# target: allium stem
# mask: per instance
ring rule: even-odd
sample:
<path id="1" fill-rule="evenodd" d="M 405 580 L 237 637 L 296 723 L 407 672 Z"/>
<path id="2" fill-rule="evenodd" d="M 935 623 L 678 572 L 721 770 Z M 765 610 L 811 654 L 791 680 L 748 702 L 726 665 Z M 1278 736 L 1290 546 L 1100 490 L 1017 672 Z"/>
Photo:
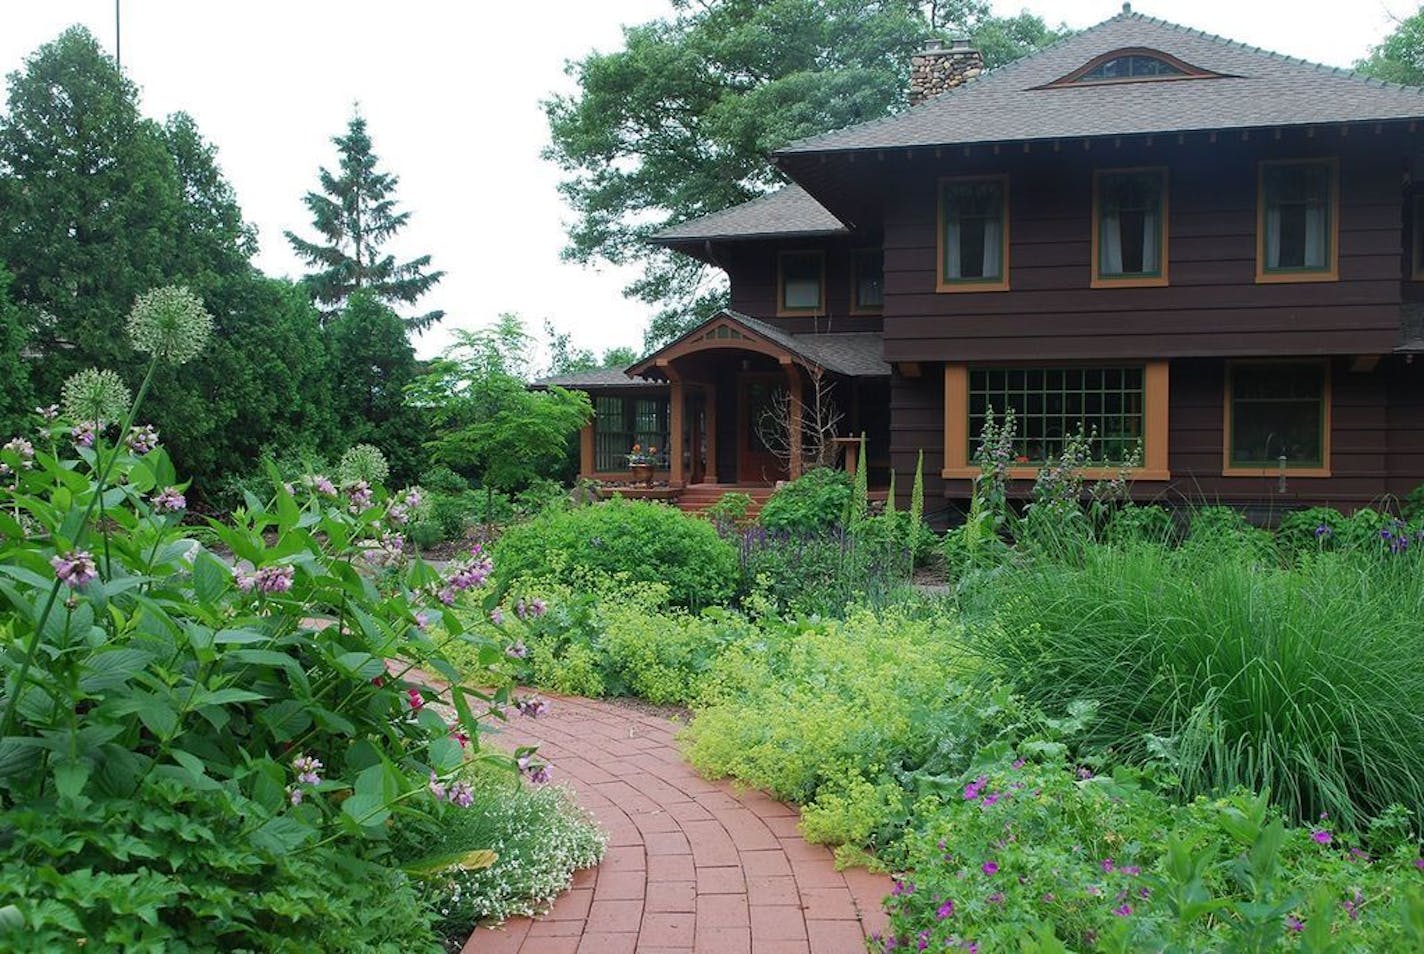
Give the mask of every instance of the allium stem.
<path id="1" fill-rule="evenodd" d="M 56 578 L 45 606 L 33 631 L 17 674 L 14 692 L 7 697 L 3 718 L 0 718 L 0 736 L 7 736 L 12 732 L 14 715 L 26 685 L 26 680 L 37 650 L 40 637 L 56 602 L 61 582 Z M 105 485 L 118 455 L 116 451 L 103 465 L 99 475 L 96 491 L 87 504 L 73 543 L 75 548 L 81 546 L 91 518 L 105 491 Z M 126 434 L 131 426 L 152 382 L 159 359 L 156 354 L 151 361 L 140 388 L 131 406 L 120 432 Z M 106 557 L 108 540 L 105 533 Z M 95 458 L 102 462 L 102 454 Z"/>

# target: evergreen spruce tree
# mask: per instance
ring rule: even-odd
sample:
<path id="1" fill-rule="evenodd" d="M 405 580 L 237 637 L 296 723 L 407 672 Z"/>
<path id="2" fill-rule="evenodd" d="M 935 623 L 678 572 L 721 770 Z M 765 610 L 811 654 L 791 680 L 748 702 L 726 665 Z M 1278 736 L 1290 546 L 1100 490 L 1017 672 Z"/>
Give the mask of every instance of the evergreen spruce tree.
<path id="1" fill-rule="evenodd" d="M 322 193 L 308 192 L 304 200 L 320 238 L 310 242 L 289 231 L 284 234 L 294 249 L 314 271 L 306 276 L 307 283 L 326 320 L 334 319 L 354 292 L 364 290 L 377 301 L 390 306 L 411 305 L 444 278 L 444 271 L 430 271 L 431 256 L 424 255 L 403 263 L 382 251 L 385 243 L 408 224 L 410 213 L 397 211 L 393 195 L 399 177 L 380 170 L 364 120 L 358 113 L 351 118 L 344 136 L 332 137 L 340 155 L 339 175 L 322 168 L 318 174 Z M 420 332 L 442 318 L 445 312 L 437 310 L 403 319 L 409 329 Z"/>
<path id="2" fill-rule="evenodd" d="M 29 337 L 20 311 L 9 299 L 10 273 L 0 266 L 0 443 L 25 430 L 35 402 L 30 383 L 29 360 L 25 352 Z"/>

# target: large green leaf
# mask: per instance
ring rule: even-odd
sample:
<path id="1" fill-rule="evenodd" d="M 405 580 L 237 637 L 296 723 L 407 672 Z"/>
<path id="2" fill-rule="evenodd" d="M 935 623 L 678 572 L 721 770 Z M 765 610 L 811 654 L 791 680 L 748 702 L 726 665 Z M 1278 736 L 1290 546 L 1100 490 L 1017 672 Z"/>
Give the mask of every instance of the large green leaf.
<path id="1" fill-rule="evenodd" d="M 288 699 L 264 708 L 258 715 L 258 720 L 265 725 L 278 741 L 287 741 L 306 731 L 311 725 L 312 719 L 305 706 L 300 700 Z"/>

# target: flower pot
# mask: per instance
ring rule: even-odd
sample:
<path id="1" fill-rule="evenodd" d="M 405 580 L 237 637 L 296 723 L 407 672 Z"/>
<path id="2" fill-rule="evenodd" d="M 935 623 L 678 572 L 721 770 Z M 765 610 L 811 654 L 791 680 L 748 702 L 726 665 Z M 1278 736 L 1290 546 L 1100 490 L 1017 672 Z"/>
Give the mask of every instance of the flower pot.
<path id="1" fill-rule="evenodd" d="M 650 463 L 637 463 L 629 465 L 635 483 L 640 483 L 651 488 L 656 468 Z"/>

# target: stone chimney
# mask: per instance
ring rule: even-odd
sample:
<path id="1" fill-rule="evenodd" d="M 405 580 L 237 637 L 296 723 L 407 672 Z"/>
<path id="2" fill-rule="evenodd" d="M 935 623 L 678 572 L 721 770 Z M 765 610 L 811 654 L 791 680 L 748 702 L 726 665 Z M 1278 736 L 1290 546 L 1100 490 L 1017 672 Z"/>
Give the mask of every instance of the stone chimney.
<path id="1" fill-rule="evenodd" d="M 971 45 L 969 39 L 955 39 L 947 48 L 942 40 L 930 40 L 925 49 L 912 55 L 909 88 L 909 102 L 913 106 L 958 86 L 983 72 L 983 58 L 981 53 Z"/>

